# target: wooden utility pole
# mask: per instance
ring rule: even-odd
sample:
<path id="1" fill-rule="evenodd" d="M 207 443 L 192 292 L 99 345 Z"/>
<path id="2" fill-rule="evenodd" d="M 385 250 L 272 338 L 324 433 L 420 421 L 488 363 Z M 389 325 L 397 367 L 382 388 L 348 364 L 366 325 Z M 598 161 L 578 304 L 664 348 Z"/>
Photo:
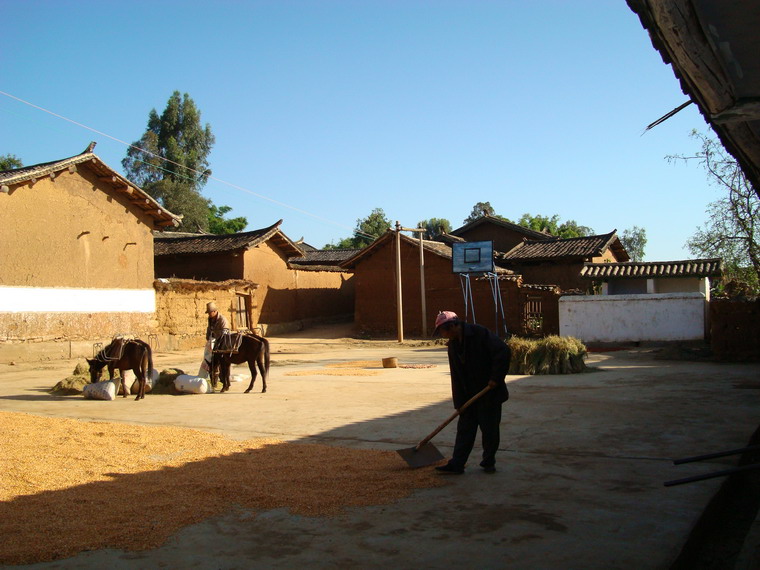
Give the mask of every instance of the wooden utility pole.
<path id="1" fill-rule="evenodd" d="M 401 227 L 400 223 L 396 221 L 396 279 L 397 301 L 397 320 L 398 342 L 402 343 L 404 339 L 403 332 L 403 321 L 402 298 L 401 262 L 400 244 L 401 240 L 400 237 Z"/>
<path id="2" fill-rule="evenodd" d="M 424 266 L 424 256 L 423 239 L 425 228 L 407 228 L 401 227 L 400 223 L 396 220 L 396 264 L 397 286 L 397 315 L 398 341 L 403 343 L 402 290 L 401 276 L 400 231 L 406 231 L 419 233 L 420 279 L 421 305 L 422 331 L 424 336 L 427 337 L 426 304 Z"/>

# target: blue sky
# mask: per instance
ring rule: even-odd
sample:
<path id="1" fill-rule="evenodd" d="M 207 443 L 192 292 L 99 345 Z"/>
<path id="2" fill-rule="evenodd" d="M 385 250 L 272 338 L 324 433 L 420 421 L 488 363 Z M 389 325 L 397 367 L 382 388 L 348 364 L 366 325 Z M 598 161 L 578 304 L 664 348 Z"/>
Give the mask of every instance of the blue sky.
<path id="1" fill-rule="evenodd" d="M 161 113 L 174 90 L 190 94 L 217 138 L 209 159 L 214 177 L 203 191 L 215 204 L 232 206 L 231 216 L 246 216 L 249 230 L 265 227 L 282 218 L 284 233 L 319 247 L 350 235 L 358 220 L 378 207 L 407 228 L 429 217 L 445 218 L 458 228 L 477 202 L 490 202 L 497 214 L 516 220 L 524 213 L 561 216 L 602 233 L 639 226 L 647 230 L 646 261 L 692 258 L 683 244 L 706 219 L 705 206 L 719 196 L 697 164 L 668 164 L 666 154 L 694 155 L 698 144 L 688 133 L 709 129 L 694 105 L 642 136 L 645 126 L 687 100 L 669 66 L 665 65 L 625 0 L 435 1 L 194 1 L 0 0 L 4 25 L 0 40 L 0 92 L 0 116 L 0 154 L 15 154 L 27 165 L 78 155 L 92 139 L 98 142 L 95 153 L 120 173 L 127 146 L 143 134 L 151 108 Z M 99 134 L 12 98 L 20 99 L 103 133 Z"/>

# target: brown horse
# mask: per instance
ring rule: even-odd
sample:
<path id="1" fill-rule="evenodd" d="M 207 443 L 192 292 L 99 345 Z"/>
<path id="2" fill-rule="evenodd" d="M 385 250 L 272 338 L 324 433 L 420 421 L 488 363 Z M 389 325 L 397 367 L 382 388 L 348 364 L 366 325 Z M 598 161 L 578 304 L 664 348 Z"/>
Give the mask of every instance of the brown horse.
<path id="1" fill-rule="evenodd" d="M 124 392 L 125 399 L 129 390 L 124 381 L 125 371 L 132 369 L 139 384 L 138 394 L 135 400 L 144 399 L 147 376 L 151 374 L 153 368 L 152 351 L 148 343 L 138 339 L 132 339 L 116 338 L 96 355 L 94 359 L 87 359 L 90 371 L 91 383 L 98 382 L 102 375 L 103 369 L 107 366 L 110 380 L 114 379 L 114 371 L 117 367 L 120 372 L 121 382 Z"/>
<path id="2" fill-rule="evenodd" d="M 247 362 L 251 373 L 251 381 L 245 393 L 251 392 L 257 376 L 257 364 L 262 377 L 262 393 L 266 392 L 266 382 L 270 365 L 270 353 L 268 339 L 248 332 L 242 336 L 240 345 L 236 352 L 215 350 L 212 354 L 212 359 L 210 370 L 212 385 L 216 386 L 217 370 L 223 386 L 221 392 L 229 391 L 230 385 L 230 370 L 231 364 L 241 364 Z"/>

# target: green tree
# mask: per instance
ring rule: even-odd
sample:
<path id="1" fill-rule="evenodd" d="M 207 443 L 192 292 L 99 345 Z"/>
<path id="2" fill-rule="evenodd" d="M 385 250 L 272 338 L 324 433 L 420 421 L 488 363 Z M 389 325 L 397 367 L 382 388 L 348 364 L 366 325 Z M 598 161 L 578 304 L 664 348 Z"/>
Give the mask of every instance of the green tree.
<path id="1" fill-rule="evenodd" d="M 682 161 L 697 160 L 707 173 L 710 184 L 719 188 L 724 195 L 708 205 L 706 211 L 708 219 L 687 242 L 686 246 L 692 254 L 702 257 L 721 257 L 725 268 L 723 282 L 736 281 L 747 290 L 756 294 L 760 291 L 760 200 L 751 183 L 746 177 L 735 159 L 727 153 L 720 143 L 694 130 L 691 135 L 700 142 L 701 148 L 694 156 L 687 157 L 679 155 L 667 157 L 669 161 Z"/>
<path id="2" fill-rule="evenodd" d="M 336 244 L 326 244 L 323 249 L 358 249 L 367 246 L 391 228 L 391 222 L 386 216 L 383 208 L 376 208 L 365 218 L 358 218 L 353 236 L 349 238 L 345 238 L 341 240 Z"/>
<path id="3" fill-rule="evenodd" d="M 216 215 L 211 212 L 212 203 L 200 194 L 211 173 L 207 159 L 215 140 L 210 124 L 202 125 L 200 112 L 188 94 L 182 95 L 176 90 L 168 100 L 166 108 L 160 116 L 154 108 L 150 111 L 146 130 L 140 139 L 132 144 L 122 162 L 127 178 L 139 186 L 172 212 L 184 216 L 180 229 L 187 231 L 208 231 L 210 219 Z"/>
<path id="4" fill-rule="evenodd" d="M 247 224 L 247 219 L 244 217 L 240 217 L 228 219 L 224 217 L 227 213 L 231 211 L 231 207 L 227 206 L 222 206 L 218 207 L 209 203 L 208 224 L 210 233 L 215 234 L 232 234 L 243 230 Z"/>
<path id="5" fill-rule="evenodd" d="M 636 262 L 643 261 L 645 256 L 645 248 L 647 241 L 646 230 L 637 226 L 632 226 L 634 227 L 624 230 L 619 239 L 629 255 L 632 261 Z"/>
<path id="6" fill-rule="evenodd" d="M 594 234 L 594 230 L 589 227 L 579 225 L 576 221 L 570 220 L 560 223 L 560 217 L 556 214 L 550 217 L 541 215 L 534 216 L 529 213 L 524 213 L 518 221 L 517 224 L 535 231 L 547 233 L 562 238 L 584 237 Z"/>
<path id="7" fill-rule="evenodd" d="M 209 232 L 209 216 L 210 206 L 209 201 L 196 191 L 187 183 L 176 181 L 170 178 L 166 178 L 149 184 L 151 195 L 168 210 L 173 213 L 179 213 L 183 216 L 180 231 L 204 233 Z"/>
<path id="8" fill-rule="evenodd" d="M 0 155 L 0 171 L 10 170 L 19 168 L 23 167 L 23 163 L 19 158 L 14 155 L 10 154 Z"/>
<path id="9" fill-rule="evenodd" d="M 416 227 L 425 228 L 425 235 L 423 239 L 433 240 L 440 236 L 442 232 L 450 233 L 452 229 L 450 221 L 448 219 L 436 218 L 429 218 L 431 219 L 419 221 Z"/>
<path id="10" fill-rule="evenodd" d="M 478 202 L 474 205 L 470 214 L 467 218 L 464 219 L 463 224 L 465 225 L 487 215 L 491 216 L 495 216 L 495 212 L 489 201 L 485 202 Z"/>

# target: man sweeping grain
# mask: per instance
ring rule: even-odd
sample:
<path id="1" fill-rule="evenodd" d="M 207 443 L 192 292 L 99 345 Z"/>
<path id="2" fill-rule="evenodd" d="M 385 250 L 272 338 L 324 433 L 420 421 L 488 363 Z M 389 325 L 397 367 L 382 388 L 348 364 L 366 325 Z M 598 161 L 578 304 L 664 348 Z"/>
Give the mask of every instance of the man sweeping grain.
<path id="1" fill-rule="evenodd" d="M 453 402 L 458 410 L 471 398 L 487 387 L 491 388 L 459 414 L 454 451 L 447 465 L 436 467 L 437 471 L 446 474 L 462 474 L 475 442 L 478 428 L 481 432 L 483 453 L 480 465 L 486 473 L 495 473 L 495 457 L 500 441 L 500 425 L 502 405 L 509 397 L 505 379 L 510 363 L 510 351 L 507 345 L 488 329 L 482 326 L 461 321 L 453 311 L 442 311 L 436 317 L 434 334 L 448 339 L 448 357 L 450 366 Z"/>
<path id="2" fill-rule="evenodd" d="M 206 306 L 206 314 L 208 314 L 208 322 L 206 332 L 206 346 L 204 352 L 204 358 L 199 371 L 198 376 L 204 378 L 209 377 L 212 354 L 214 344 L 222 335 L 230 330 L 230 326 L 226 317 L 219 312 L 215 302 L 209 302 Z"/>

